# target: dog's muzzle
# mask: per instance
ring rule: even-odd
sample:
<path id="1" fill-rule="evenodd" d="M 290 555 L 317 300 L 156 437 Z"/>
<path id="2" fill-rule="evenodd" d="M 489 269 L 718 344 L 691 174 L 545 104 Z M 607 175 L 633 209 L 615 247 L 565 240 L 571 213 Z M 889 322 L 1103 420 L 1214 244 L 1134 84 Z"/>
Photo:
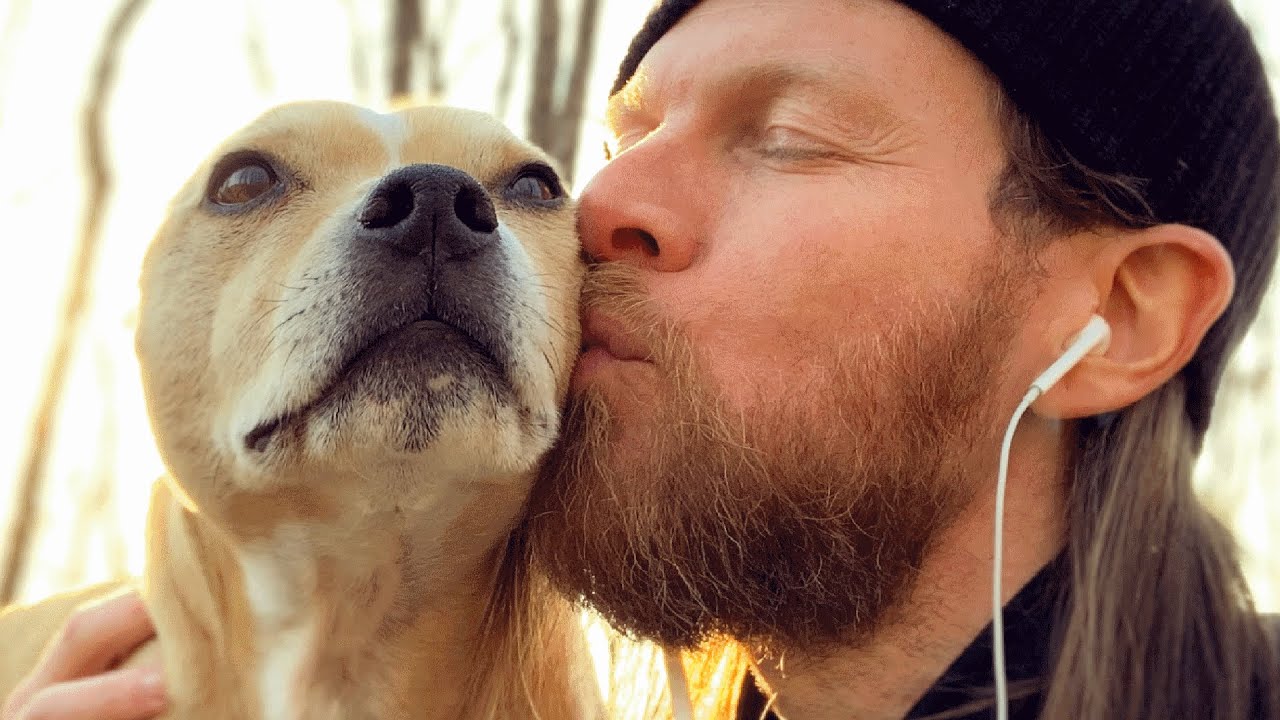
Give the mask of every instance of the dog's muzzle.
<path id="1" fill-rule="evenodd" d="M 342 258 L 329 270 L 314 271 L 319 283 L 301 283 L 311 324 L 288 326 L 302 332 L 298 342 L 320 348 L 322 372 L 305 399 L 262 417 L 243 438 L 246 449 L 257 454 L 268 450 L 281 428 L 319 404 L 327 403 L 337 417 L 359 401 L 386 406 L 410 396 L 419 407 L 403 425 L 417 433 L 408 445 L 421 446 L 439 420 L 440 410 L 461 406 L 480 396 L 498 398 L 504 404 L 517 405 L 511 373 L 517 363 L 512 332 L 516 278 L 493 202 L 482 185 L 465 171 L 443 165 L 418 164 L 397 168 L 382 178 L 349 217 L 349 230 L 336 236 Z M 439 377 L 451 378 L 449 391 L 434 389 L 428 383 Z M 279 345 L 293 347 L 283 337 Z M 482 389 L 478 396 L 466 388 Z"/>

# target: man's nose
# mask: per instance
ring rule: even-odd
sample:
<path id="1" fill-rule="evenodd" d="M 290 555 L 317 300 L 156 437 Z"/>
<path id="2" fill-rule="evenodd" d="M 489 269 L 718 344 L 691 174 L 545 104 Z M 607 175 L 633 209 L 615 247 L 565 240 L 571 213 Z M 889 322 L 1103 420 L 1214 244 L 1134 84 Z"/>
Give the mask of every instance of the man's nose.
<path id="1" fill-rule="evenodd" d="M 676 170 L 663 171 L 661 163 L 655 163 L 647 148 L 636 148 L 613 159 L 587 184 L 580 195 L 579 210 L 579 230 L 582 244 L 587 256 L 598 261 L 619 261 L 657 272 L 678 272 L 688 267 L 693 261 L 697 245 L 696 234 L 704 219 L 697 216 L 697 204 L 678 189 L 685 184 Z"/>

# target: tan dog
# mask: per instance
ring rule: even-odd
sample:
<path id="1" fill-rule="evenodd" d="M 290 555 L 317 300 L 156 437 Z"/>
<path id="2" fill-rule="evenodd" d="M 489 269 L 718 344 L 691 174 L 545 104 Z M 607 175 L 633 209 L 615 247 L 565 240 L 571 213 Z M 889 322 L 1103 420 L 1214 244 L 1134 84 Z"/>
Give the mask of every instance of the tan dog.
<path id="1" fill-rule="evenodd" d="M 138 348 L 153 428 L 171 479 L 157 484 L 151 502 L 143 592 L 158 629 L 158 644 L 177 718 L 579 718 L 598 714 L 598 698 L 575 614 L 523 572 L 519 543 L 509 540 L 538 463 L 557 433 L 558 412 L 578 345 L 577 296 L 581 270 L 573 211 L 545 157 L 484 114 L 438 108 L 383 115 L 337 103 L 305 103 L 272 110 L 230 139 L 178 194 L 144 264 Z M 0 616 L 0 697 L 7 694 L 75 604 L 100 589 Z"/>

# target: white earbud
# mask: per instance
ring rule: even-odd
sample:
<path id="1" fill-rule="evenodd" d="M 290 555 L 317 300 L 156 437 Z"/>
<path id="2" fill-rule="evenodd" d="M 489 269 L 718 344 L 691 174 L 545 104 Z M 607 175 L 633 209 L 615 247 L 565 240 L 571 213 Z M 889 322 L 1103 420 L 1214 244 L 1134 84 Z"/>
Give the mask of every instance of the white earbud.
<path id="1" fill-rule="evenodd" d="M 1088 323 L 1056 361 L 1034 380 L 1007 426 L 1002 446 L 996 492 L 993 549 L 992 602 L 993 619 L 992 623 L 993 673 L 995 685 L 997 720 L 1008 720 L 1008 681 L 1006 676 L 1003 622 L 1002 572 L 1003 556 L 1003 523 L 1009 456 L 1013 435 L 1022 416 L 1033 402 L 1055 385 L 1085 357 L 1097 348 L 1105 348 L 1110 340 L 1110 327 L 1101 316 L 1093 315 Z"/>
<path id="2" fill-rule="evenodd" d="M 1040 394 L 1045 393 L 1082 359 L 1096 348 L 1110 342 L 1110 328 L 1105 319 L 1098 315 L 1093 315 L 1088 323 L 1059 358 L 1032 383 L 1032 388 L 1037 388 Z"/>

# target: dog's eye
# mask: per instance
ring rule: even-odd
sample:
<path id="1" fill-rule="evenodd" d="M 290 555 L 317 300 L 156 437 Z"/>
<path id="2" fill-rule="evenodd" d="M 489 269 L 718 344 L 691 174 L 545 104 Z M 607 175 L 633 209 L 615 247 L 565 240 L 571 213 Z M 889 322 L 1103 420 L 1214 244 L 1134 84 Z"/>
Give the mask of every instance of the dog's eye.
<path id="1" fill-rule="evenodd" d="M 245 204 L 262 196 L 279 184 L 279 177 L 266 161 L 255 156 L 236 156 L 232 155 L 222 161 L 211 178 L 208 196 L 210 201 L 218 205 L 231 207 Z"/>
<path id="2" fill-rule="evenodd" d="M 532 165 L 521 170 L 510 183 L 505 193 L 509 199 L 520 202 L 549 203 L 564 197 L 564 191 L 555 173 L 551 168 L 544 165 Z"/>

